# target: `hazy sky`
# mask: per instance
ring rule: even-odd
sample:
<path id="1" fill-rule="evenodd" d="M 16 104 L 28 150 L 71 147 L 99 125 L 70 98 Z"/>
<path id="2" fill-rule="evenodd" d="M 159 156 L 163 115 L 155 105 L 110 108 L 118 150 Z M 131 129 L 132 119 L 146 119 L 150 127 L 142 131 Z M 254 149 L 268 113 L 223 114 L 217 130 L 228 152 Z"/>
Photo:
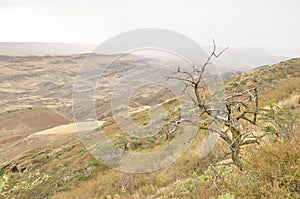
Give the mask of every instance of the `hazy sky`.
<path id="1" fill-rule="evenodd" d="M 220 46 L 248 47 L 264 49 L 273 54 L 277 55 L 300 56 L 300 0 L 245 0 L 207 1 L 187 0 L 147 0 L 118 0 L 47 0 L 0 0 L 0 42 L 47 42 L 90 43 L 100 43 L 114 35 L 130 30 L 140 28 L 165 28 L 179 32 L 189 37 L 202 45 L 210 44 L 211 39 L 214 38 Z"/>

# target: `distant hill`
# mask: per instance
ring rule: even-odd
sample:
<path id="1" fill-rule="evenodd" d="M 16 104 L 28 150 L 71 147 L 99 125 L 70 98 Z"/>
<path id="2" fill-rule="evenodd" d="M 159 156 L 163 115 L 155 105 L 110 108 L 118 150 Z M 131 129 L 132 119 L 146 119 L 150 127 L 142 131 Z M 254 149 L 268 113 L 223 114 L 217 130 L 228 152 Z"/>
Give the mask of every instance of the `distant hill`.
<path id="1" fill-rule="evenodd" d="M 57 55 L 65 55 L 72 54 L 87 53 L 93 51 L 93 49 L 97 46 L 94 44 L 85 44 L 63 43 L 42 43 L 36 42 L 38 43 L 32 42 L 25 43 L 21 42 L 0 42 L 0 54 L 3 55 Z"/>

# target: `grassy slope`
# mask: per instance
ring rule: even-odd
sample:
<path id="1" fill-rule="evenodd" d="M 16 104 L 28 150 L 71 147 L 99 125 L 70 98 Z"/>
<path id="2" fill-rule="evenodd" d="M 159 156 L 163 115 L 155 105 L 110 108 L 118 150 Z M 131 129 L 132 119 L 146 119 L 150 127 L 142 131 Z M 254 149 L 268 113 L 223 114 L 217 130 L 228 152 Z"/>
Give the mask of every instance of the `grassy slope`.
<path id="1" fill-rule="evenodd" d="M 202 198 L 229 194 L 247 198 L 251 197 L 254 193 L 269 198 L 277 195 L 281 196 L 291 193 L 291 185 L 296 190 L 299 184 L 299 158 L 298 154 L 299 142 L 299 136 L 295 136 L 290 143 L 278 143 L 268 146 L 263 146 L 262 150 L 249 154 L 247 167 L 252 169 L 242 175 L 238 174 L 233 171 L 227 171 L 221 190 L 216 190 L 211 186 L 209 177 L 202 174 L 213 157 L 209 156 L 204 159 L 199 159 L 198 155 L 192 151 L 187 151 L 173 166 L 148 174 L 125 174 L 110 169 L 96 161 L 83 147 L 78 141 L 69 143 L 64 146 L 55 146 L 37 149 L 29 152 L 23 157 L 13 162 L 1 169 L 1 173 L 9 173 L 9 185 L 7 190 L 12 189 L 14 185 L 19 185 L 17 190 L 12 191 L 11 195 L 23 198 L 43 198 L 52 196 L 52 198 L 103 198 L 109 195 L 116 198 L 155 198 L 159 197 L 172 198 Z M 248 78 L 242 87 L 256 86 L 260 87 L 260 95 L 263 100 L 262 107 L 270 102 L 278 102 L 288 100 L 290 96 L 299 93 L 300 85 L 300 59 L 293 59 L 286 62 L 249 72 L 242 76 Z M 13 167 L 29 164 L 31 169 L 23 173 L 15 172 Z M 227 81 L 226 85 L 233 86 L 237 84 L 238 78 Z M 142 123 L 147 123 L 147 117 L 141 113 Z M 139 124 L 139 114 L 134 114 L 135 120 Z M 113 122 L 103 125 L 111 126 Z M 32 184 L 37 179 L 38 183 Z"/>

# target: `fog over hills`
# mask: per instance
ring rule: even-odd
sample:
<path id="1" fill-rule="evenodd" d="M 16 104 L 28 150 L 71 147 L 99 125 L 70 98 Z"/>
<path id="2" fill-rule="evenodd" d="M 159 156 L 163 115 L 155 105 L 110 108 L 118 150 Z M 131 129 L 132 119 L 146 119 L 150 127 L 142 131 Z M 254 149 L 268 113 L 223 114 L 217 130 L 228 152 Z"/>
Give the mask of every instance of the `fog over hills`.
<path id="1" fill-rule="evenodd" d="M 273 64 L 289 59 L 289 57 L 281 56 L 276 56 L 269 53 L 263 50 L 259 49 L 244 47 L 229 47 L 219 58 L 214 60 L 215 64 L 220 67 L 221 70 L 226 72 L 232 70 L 244 71 L 252 69 L 261 66 Z M 51 43 L 29 42 L 0 42 L 0 55 L 65 55 L 87 53 L 93 52 L 97 45 L 98 44 L 70 43 Z M 150 57 L 159 58 L 163 58 L 167 59 L 170 63 L 175 64 L 182 64 L 182 61 L 178 62 L 178 60 L 171 56 L 169 57 L 164 54 L 157 53 L 151 54 L 150 52 Z M 211 46 L 205 46 L 204 49 L 208 54 L 210 52 Z M 222 47 L 218 47 L 218 49 L 223 49 Z"/>
<path id="2" fill-rule="evenodd" d="M 249 70 L 258 67 L 266 65 L 276 64 L 276 63 L 290 59 L 289 57 L 283 56 L 276 56 L 269 53 L 263 50 L 259 49 L 243 47 L 239 47 L 241 48 L 228 48 L 219 58 L 215 60 L 215 64 L 222 68 L 224 71 L 233 70 L 231 69 L 238 70 Z"/>

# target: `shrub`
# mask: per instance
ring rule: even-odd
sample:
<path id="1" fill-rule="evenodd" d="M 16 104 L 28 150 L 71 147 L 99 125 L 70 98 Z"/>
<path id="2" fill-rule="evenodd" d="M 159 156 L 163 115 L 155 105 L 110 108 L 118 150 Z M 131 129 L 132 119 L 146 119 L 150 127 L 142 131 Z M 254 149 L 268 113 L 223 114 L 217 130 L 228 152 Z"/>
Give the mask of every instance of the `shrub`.
<path id="1" fill-rule="evenodd" d="M 233 194 L 238 198 L 300 198 L 300 155 L 299 151 L 300 143 L 300 135 L 298 134 L 289 139 L 263 146 L 258 150 L 253 152 L 253 153 L 250 157 L 246 159 L 245 172 L 228 175 L 227 183 L 221 184 L 225 187 L 224 191 L 228 191 Z"/>
<path id="2" fill-rule="evenodd" d="M 222 195 L 217 198 L 219 199 L 234 199 L 234 196 L 229 194 L 229 193 L 224 194 L 226 195 Z"/>
<path id="3" fill-rule="evenodd" d="M 8 187 L 8 183 L 9 177 L 8 176 L 4 174 L 0 179 L 0 195 L 4 196 L 3 190 L 6 189 L 7 185 Z"/>

